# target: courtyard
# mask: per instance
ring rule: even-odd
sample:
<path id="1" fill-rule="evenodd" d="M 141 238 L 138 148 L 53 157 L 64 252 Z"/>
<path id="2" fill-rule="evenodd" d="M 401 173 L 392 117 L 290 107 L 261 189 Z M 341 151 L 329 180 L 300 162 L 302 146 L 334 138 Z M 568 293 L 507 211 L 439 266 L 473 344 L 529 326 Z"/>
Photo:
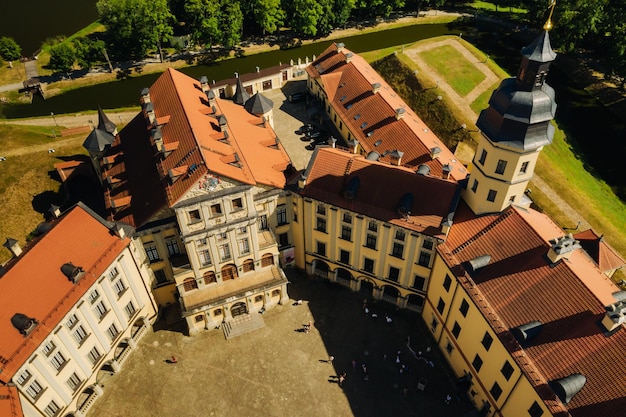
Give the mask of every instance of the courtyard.
<path id="1" fill-rule="evenodd" d="M 371 299 L 368 294 L 356 293 L 325 280 L 309 278 L 296 270 L 287 270 L 291 302 L 268 310 L 264 315 L 265 327 L 226 341 L 221 330 L 210 330 L 193 337 L 184 336 L 184 322 L 169 327 L 160 321 L 143 338 L 117 374 L 101 377 L 105 392 L 89 411 L 89 416 L 297 416 L 303 417 L 340 416 L 348 417 L 411 416 L 431 417 L 462 416 L 473 408 L 464 396 L 457 396 L 455 380 L 417 313 L 395 309 L 393 305 Z M 338 376 L 345 371 L 345 381 L 339 387 Z M 426 384 L 423 391 L 417 389 L 419 378 Z M 303 328 L 310 320 L 313 324 L 308 334 Z M 363 310 L 364 299 L 368 300 L 369 315 Z M 453 398 L 448 405 L 445 400 L 448 393 Z M 176 363 L 171 363 L 172 356 L 176 357 Z"/>

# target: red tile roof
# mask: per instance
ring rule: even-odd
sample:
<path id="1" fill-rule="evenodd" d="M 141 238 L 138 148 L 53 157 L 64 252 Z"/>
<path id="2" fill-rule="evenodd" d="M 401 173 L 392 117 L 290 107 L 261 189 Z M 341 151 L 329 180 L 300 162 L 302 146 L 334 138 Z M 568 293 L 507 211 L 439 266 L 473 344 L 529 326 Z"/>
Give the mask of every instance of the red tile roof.
<path id="1" fill-rule="evenodd" d="M 23 413 L 19 397 L 18 389 L 14 386 L 0 386 L 0 416 L 5 417 L 22 417 Z"/>
<path id="2" fill-rule="evenodd" d="M 128 238 L 120 239 L 88 209 L 80 203 L 54 223 L 51 229 L 23 252 L 19 258 L 10 263 L 8 269 L 0 279 L 0 335 L 0 382 L 7 383 L 22 364 L 26 361 L 77 302 L 130 242 Z M 38 321 L 37 327 L 25 338 L 12 324 L 11 319 L 15 313 L 21 313 Z M 69 262 L 85 271 L 84 277 L 74 284 L 61 272 L 61 266 Z"/>
<path id="3" fill-rule="evenodd" d="M 626 265 L 626 261 L 604 240 L 602 236 L 598 236 L 592 229 L 577 233 L 573 237 L 578 240 L 587 253 L 590 255 L 601 271 L 605 272 L 620 268 Z"/>
<path id="4" fill-rule="evenodd" d="M 566 407 L 573 417 L 589 417 L 622 415 L 626 401 L 626 368 L 622 364 L 626 342 L 626 333 L 622 328 L 610 337 L 605 336 L 604 329 L 599 323 L 605 313 L 604 306 L 616 302 L 611 293 L 620 290 L 593 263 L 580 249 L 573 252 L 568 260 L 551 265 L 546 256 L 550 247 L 549 240 L 566 234 L 546 216 L 533 210 L 510 207 L 500 214 L 476 217 L 465 204 L 461 203 L 455 217 L 453 226 L 446 242 L 438 247 L 439 252 L 458 277 L 501 339 L 509 348 L 532 382 L 556 415 L 563 409 L 545 383 L 580 372 L 587 378 L 587 383 Z M 508 330 L 536 320 L 543 324 L 540 334 L 522 349 Z M 469 260 L 488 253 L 492 258 L 488 265 L 474 272 L 465 266 Z"/>
<path id="5" fill-rule="evenodd" d="M 458 186 L 456 182 L 417 174 L 408 168 L 390 165 L 385 163 L 367 160 L 363 156 L 328 147 L 317 147 L 309 166 L 305 172 L 307 179 L 302 195 L 412 230 L 432 236 L 443 238 L 441 231 L 441 223 L 453 209 L 453 202 L 457 194 Z M 413 204 L 408 217 L 398 214 L 399 204 L 405 194 L 413 193 Z M 359 186 L 353 199 L 347 199 L 341 194 L 355 177 L 359 177 Z"/>
<path id="6" fill-rule="evenodd" d="M 441 176 L 443 164 L 448 164 L 452 167 L 451 175 L 452 179 L 461 180 L 469 174 L 463 165 L 454 155 L 364 59 L 344 48 L 338 53 L 336 44 L 332 44 L 310 65 L 306 69 L 311 78 L 319 78 L 328 97 L 330 104 L 348 126 L 367 154 L 373 150 L 381 155 L 381 161 L 391 161 L 387 153 L 396 150 L 404 153 L 402 164 L 415 169 L 421 164 L 429 166 L 433 175 Z M 439 157 L 433 160 L 430 155 L 431 149 L 436 147 L 440 150 Z M 396 116 L 396 109 L 402 109 L 404 115 L 398 120 Z M 379 84 L 380 88 L 374 93 L 373 84 Z M 350 57 L 347 63 L 346 56 Z"/>

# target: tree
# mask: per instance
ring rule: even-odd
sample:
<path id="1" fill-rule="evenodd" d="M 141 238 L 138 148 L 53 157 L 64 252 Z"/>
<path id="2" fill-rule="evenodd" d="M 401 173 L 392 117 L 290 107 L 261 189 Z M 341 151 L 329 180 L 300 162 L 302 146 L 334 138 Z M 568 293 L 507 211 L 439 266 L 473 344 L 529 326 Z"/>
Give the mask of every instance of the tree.
<path id="1" fill-rule="evenodd" d="M 240 42 L 243 28 L 243 14 L 240 8 L 239 2 L 233 2 L 229 0 L 224 0 L 221 10 L 219 25 L 222 36 L 221 42 L 224 48 L 231 48 Z"/>
<path id="2" fill-rule="evenodd" d="M 256 22 L 262 30 L 264 35 L 267 33 L 273 33 L 283 25 L 285 17 L 285 13 L 283 9 L 281 9 L 280 0 L 253 0 L 252 11 Z"/>
<path id="3" fill-rule="evenodd" d="M 168 7 L 167 0 L 99 0 L 96 5 L 100 19 L 107 29 L 108 34 L 117 54 L 127 58 L 144 58 L 150 50 L 158 49 L 161 57 L 161 41 L 167 41 L 173 33 L 171 23 L 174 18 Z"/>
<path id="4" fill-rule="evenodd" d="M 73 66 L 76 59 L 76 54 L 73 48 L 68 43 L 64 42 L 53 46 L 50 49 L 50 56 L 49 67 L 53 70 L 63 72 L 67 72 L 71 71 Z"/>
<path id="5" fill-rule="evenodd" d="M 0 57 L 6 61 L 13 61 L 19 59 L 21 56 L 21 47 L 17 44 L 13 38 L 7 37 L 0 37 Z"/>
<path id="6" fill-rule="evenodd" d="M 184 5 L 186 25 L 189 29 L 189 33 L 193 41 L 211 47 L 215 44 L 220 42 L 221 35 L 220 28 L 220 4 L 219 0 L 188 0 Z"/>
<path id="7" fill-rule="evenodd" d="M 312 37 L 317 34 L 317 25 L 319 20 L 323 13 L 323 7 L 315 0 L 293 0 L 294 12 L 290 23 L 292 30 L 302 35 Z"/>
<path id="8" fill-rule="evenodd" d="M 104 53 L 105 47 L 104 41 L 100 40 L 96 40 L 86 37 L 82 37 L 74 39 L 73 46 L 76 53 L 76 59 L 77 63 L 81 68 L 86 69 L 93 67 L 96 63 L 102 62 L 105 57 Z"/>
<path id="9" fill-rule="evenodd" d="M 334 26 L 337 27 L 343 26 L 348 20 L 355 6 L 356 0 L 335 0 L 333 8 L 334 10 Z"/>

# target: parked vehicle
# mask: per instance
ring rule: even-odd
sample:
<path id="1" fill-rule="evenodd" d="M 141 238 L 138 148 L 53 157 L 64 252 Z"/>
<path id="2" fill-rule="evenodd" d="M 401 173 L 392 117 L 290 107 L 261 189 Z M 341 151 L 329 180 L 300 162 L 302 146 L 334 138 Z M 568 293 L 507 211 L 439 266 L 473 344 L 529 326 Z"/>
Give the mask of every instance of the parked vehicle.
<path id="1" fill-rule="evenodd" d="M 295 103 L 300 102 L 305 100 L 306 98 L 307 93 L 305 92 L 298 92 L 296 93 L 290 94 L 288 97 L 288 101 L 291 103 Z"/>
<path id="2" fill-rule="evenodd" d="M 315 126 L 310 123 L 306 123 L 293 133 L 295 133 L 299 135 L 303 135 L 309 132 L 311 132 L 315 130 Z"/>
<path id="3" fill-rule="evenodd" d="M 305 133 L 304 137 L 308 138 L 306 139 L 304 140 L 316 140 L 320 139 L 325 140 L 328 138 L 328 133 L 326 130 L 320 129 L 322 130 L 313 130 L 315 131 Z"/>

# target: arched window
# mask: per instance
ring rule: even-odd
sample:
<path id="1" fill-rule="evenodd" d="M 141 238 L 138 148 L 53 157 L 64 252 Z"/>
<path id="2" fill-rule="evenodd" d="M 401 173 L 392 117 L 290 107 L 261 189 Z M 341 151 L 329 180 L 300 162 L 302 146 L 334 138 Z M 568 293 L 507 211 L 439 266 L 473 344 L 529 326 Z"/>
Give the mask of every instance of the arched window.
<path id="1" fill-rule="evenodd" d="M 208 284 L 212 283 L 217 282 L 216 276 L 215 272 L 211 271 L 207 271 L 203 276 L 205 285 L 206 284 Z"/>
<path id="2" fill-rule="evenodd" d="M 192 278 L 186 278 L 183 283 L 183 287 L 186 293 L 187 292 L 198 288 L 197 282 Z"/>
<path id="3" fill-rule="evenodd" d="M 234 279 L 238 277 L 237 272 L 237 268 L 232 264 L 228 264 L 223 267 L 221 271 L 222 276 L 222 280 L 225 281 L 232 279 Z"/>
<path id="4" fill-rule="evenodd" d="M 274 258 L 272 254 L 266 254 L 262 256 L 261 261 L 261 266 L 264 267 L 272 265 L 274 265 Z"/>
<path id="5" fill-rule="evenodd" d="M 254 262 L 252 259 L 248 259 L 243 262 L 243 271 L 244 273 L 249 272 L 254 270 Z"/>

